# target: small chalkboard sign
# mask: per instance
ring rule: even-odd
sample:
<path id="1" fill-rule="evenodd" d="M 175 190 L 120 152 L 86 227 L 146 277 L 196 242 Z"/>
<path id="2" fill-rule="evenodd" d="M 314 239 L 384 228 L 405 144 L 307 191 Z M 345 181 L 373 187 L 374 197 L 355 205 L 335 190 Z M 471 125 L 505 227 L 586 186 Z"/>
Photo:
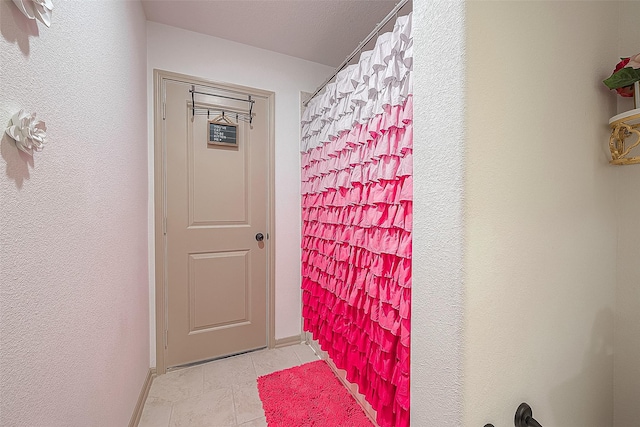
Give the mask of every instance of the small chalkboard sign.
<path id="1" fill-rule="evenodd" d="M 227 121 L 212 120 L 208 122 L 209 129 L 208 130 L 208 144 L 226 146 L 237 146 L 237 125 L 230 123 Z"/>

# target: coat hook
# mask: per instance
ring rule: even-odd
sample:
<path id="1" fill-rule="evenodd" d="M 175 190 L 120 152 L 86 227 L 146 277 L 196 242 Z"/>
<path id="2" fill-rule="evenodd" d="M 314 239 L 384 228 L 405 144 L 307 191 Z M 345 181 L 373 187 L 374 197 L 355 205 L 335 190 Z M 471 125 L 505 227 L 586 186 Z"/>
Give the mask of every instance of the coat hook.
<path id="1" fill-rule="evenodd" d="M 516 427 L 542 427 L 538 421 L 533 418 L 532 409 L 527 403 L 521 403 L 517 409 L 514 419 L 514 423 Z"/>

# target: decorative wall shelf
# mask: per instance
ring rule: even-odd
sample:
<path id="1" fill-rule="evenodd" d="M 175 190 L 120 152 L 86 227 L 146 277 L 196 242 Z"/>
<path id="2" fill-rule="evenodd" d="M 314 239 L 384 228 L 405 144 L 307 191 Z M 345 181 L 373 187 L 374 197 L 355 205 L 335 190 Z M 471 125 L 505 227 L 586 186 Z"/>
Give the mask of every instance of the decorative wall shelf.
<path id="1" fill-rule="evenodd" d="M 609 124 L 612 130 L 609 143 L 612 158 L 610 163 L 616 165 L 623 165 L 636 164 L 640 163 L 640 156 L 630 157 L 631 151 L 640 144 L 640 107 L 617 115 L 609 119 Z"/>

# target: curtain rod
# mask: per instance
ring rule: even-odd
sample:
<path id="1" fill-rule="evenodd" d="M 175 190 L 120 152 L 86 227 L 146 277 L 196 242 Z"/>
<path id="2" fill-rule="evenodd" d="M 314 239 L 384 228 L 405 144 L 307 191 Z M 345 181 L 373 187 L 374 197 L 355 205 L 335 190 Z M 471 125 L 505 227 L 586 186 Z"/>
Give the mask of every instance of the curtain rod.
<path id="1" fill-rule="evenodd" d="M 306 107 L 313 98 L 340 72 L 357 54 L 361 52 L 364 47 L 377 35 L 381 28 L 389 22 L 393 17 L 397 15 L 398 11 L 404 7 L 410 0 L 401 0 L 381 22 L 377 24 L 373 30 L 358 46 L 340 65 L 329 78 L 322 83 L 307 101 L 302 104 Z"/>

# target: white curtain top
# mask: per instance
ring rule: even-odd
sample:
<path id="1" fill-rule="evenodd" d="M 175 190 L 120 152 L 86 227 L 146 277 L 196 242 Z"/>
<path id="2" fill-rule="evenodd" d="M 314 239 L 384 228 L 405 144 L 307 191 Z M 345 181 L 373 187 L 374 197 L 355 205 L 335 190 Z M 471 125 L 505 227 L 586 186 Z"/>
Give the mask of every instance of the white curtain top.
<path id="1" fill-rule="evenodd" d="M 411 31 L 412 14 L 397 18 L 393 31 L 379 35 L 373 50 L 362 52 L 357 64 L 350 65 L 338 73 L 334 81 L 326 85 L 323 92 L 311 100 L 303 114 L 301 122 L 302 130 L 301 151 L 304 152 L 337 138 L 340 133 L 351 128 L 355 125 L 365 123 L 376 115 L 383 113 L 385 108 L 403 103 L 412 92 L 413 42 Z"/>

